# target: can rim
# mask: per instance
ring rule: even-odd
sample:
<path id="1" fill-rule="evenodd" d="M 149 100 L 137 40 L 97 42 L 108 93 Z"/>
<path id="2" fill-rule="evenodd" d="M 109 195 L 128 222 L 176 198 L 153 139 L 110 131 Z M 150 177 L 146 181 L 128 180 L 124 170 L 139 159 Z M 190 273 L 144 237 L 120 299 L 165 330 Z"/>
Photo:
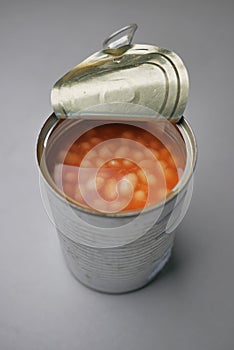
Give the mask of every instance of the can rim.
<path id="1" fill-rule="evenodd" d="M 185 142 L 187 156 L 186 163 L 186 167 L 190 161 L 190 163 L 188 168 L 176 185 L 167 195 L 165 200 L 160 201 L 155 204 L 150 205 L 138 210 L 134 210 L 124 211 L 116 213 L 105 213 L 96 211 L 89 208 L 85 206 L 79 205 L 73 200 L 67 196 L 61 191 L 56 187 L 47 169 L 42 169 L 41 164 L 41 160 L 43 152 L 46 142 L 50 136 L 54 129 L 61 120 L 57 118 L 53 112 L 46 121 L 42 127 L 37 140 L 37 164 L 40 170 L 40 174 L 41 174 L 48 185 L 50 190 L 61 200 L 65 202 L 69 202 L 69 205 L 76 209 L 78 209 L 82 212 L 90 215 L 106 217 L 111 218 L 119 218 L 137 216 L 143 211 L 146 213 L 156 210 L 165 205 L 171 202 L 178 193 L 182 192 L 186 185 L 190 180 L 194 172 L 195 167 L 197 162 L 197 145 L 195 136 L 189 123 L 183 116 L 179 122 L 175 124 L 178 128 Z M 191 155 L 191 159 L 189 162 L 188 157 L 189 153 Z"/>

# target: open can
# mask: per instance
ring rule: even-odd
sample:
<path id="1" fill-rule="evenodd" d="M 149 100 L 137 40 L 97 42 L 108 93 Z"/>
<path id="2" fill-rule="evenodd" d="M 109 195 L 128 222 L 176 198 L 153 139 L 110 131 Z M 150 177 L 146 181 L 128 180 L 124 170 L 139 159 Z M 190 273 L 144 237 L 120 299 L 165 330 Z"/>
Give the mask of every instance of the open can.
<path id="1" fill-rule="evenodd" d="M 193 176 L 197 154 L 196 141 L 190 126 L 183 116 L 188 96 L 188 77 L 186 69 L 180 58 L 173 52 L 150 45 L 132 45 L 131 41 L 137 25 L 130 25 L 113 34 L 104 43 L 104 49 L 96 53 L 74 68 L 56 83 L 52 90 L 52 104 L 55 111 L 46 121 L 40 132 L 37 145 L 37 159 L 40 171 L 40 181 L 42 197 L 48 213 L 56 227 L 67 266 L 76 278 L 85 285 L 99 291 L 111 293 L 121 293 L 135 290 L 149 283 L 165 265 L 171 254 L 175 235 L 174 231 L 182 219 L 188 207 L 192 192 Z M 74 146 L 74 141 L 93 130 L 102 127 L 107 128 L 110 124 L 116 130 L 132 128 L 142 129 L 145 135 L 152 134 L 168 149 L 178 170 L 178 180 L 175 186 L 156 202 L 139 209 L 119 210 L 113 209 L 113 201 L 103 209 L 98 208 L 89 203 L 89 197 L 81 203 L 64 191 L 62 182 L 66 153 L 60 164 L 55 164 L 56 151 L 63 146 L 67 150 Z M 131 139 L 127 142 L 135 163 L 137 159 L 133 150 L 138 140 Z M 121 140 L 117 135 L 116 146 L 119 152 Z M 83 178 L 89 175 L 86 168 Z M 156 191 L 156 187 L 152 187 L 152 192 Z M 105 145 L 104 150 L 109 147 Z"/>

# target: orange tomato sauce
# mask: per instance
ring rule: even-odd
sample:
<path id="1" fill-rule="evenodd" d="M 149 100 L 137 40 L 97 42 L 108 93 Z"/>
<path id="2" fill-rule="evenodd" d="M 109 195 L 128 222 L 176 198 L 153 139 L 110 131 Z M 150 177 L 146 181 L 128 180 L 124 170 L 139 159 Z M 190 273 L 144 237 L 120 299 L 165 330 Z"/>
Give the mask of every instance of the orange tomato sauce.
<path id="1" fill-rule="evenodd" d="M 102 212 L 117 212 L 142 209 L 146 206 L 153 204 L 165 199 L 167 194 L 175 187 L 179 180 L 179 177 L 176 164 L 171 154 L 166 146 L 155 136 L 148 131 L 136 126 L 118 123 L 101 125 L 89 130 L 75 140 L 68 149 L 58 148 L 55 154 L 55 160 L 52 177 L 56 185 L 63 191 L 65 195 L 73 200 L 78 204 Z"/>

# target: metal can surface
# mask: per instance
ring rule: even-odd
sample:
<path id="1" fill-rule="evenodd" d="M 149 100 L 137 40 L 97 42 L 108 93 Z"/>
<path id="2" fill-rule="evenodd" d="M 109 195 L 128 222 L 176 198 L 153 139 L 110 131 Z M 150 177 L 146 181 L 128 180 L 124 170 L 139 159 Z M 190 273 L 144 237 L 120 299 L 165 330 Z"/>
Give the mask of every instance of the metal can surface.
<path id="1" fill-rule="evenodd" d="M 99 291 L 111 293 L 120 293 L 132 291 L 142 287 L 150 282 L 163 267 L 170 257 L 175 237 L 174 230 L 179 223 L 187 208 L 191 193 L 192 180 L 197 154 L 195 138 L 187 121 L 183 117 L 175 126 L 183 138 L 186 155 L 186 165 L 184 173 L 175 189 L 166 199 L 165 203 L 147 207 L 139 216 L 139 211 L 115 213 L 99 213 L 83 208 L 68 200 L 54 185 L 47 168 L 46 157 L 50 143 L 56 133 L 56 129 L 61 123 L 53 113 L 45 123 L 39 135 L 37 146 L 37 157 L 41 178 L 41 187 L 43 199 L 57 230 L 62 250 L 68 267 L 74 276 L 86 286 Z M 63 129 L 72 128 L 73 124 L 81 122 L 72 120 Z M 58 137 L 62 137 L 64 132 L 60 132 Z"/>

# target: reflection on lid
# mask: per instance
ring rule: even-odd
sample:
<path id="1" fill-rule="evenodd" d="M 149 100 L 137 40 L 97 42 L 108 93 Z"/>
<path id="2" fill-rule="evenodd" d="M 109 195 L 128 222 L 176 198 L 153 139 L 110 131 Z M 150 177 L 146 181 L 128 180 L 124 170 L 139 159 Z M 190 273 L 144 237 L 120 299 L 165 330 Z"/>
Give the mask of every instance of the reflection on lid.
<path id="1" fill-rule="evenodd" d="M 126 38 L 129 38 L 129 44 L 122 47 L 118 46 L 121 39 L 114 41 L 115 46 L 107 40 L 105 42 L 105 50 L 96 53 L 74 68 L 60 79 L 53 87 L 51 98 L 54 111 L 58 118 L 78 118 L 83 116 L 88 117 L 101 117 L 106 115 L 109 120 L 114 119 L 119 115 L 124 115 L 125 118 L 132 116 L 136 117 L 163 117 L 176 122 L 180 119 L 183 114 L 187 102 L 189 86 L 187 70 L 178 55 L 173 52 L 155 46 L 147 45 L 129 45 L 132 37 L 128 37 L 125 32 L 120 30 L 116 35 L 124 32 L 124 43 L 126 44 Z"/>

